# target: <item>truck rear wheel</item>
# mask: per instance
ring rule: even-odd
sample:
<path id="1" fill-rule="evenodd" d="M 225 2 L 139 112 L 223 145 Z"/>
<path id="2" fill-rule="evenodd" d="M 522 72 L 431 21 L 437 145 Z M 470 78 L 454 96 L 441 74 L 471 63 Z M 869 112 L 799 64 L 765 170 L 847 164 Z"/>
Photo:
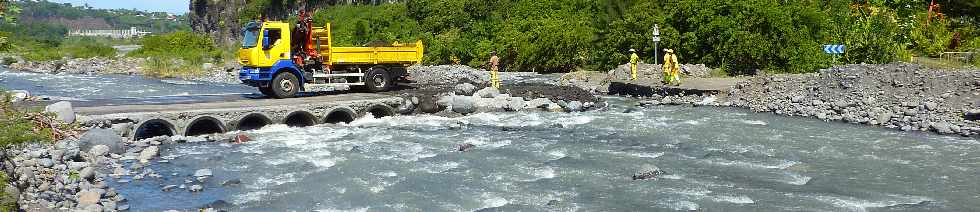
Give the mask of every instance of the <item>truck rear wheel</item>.
<path id="1" fill-rule="evenodd" d="M 271 90 L 273 94 L 272 97 L 277 98 L 289 98 L 294 97 L 299 90 L 299 85 L 298 78 L 293 74 L 289 72 L 281 72 L 274 77 L 270 85 Z"/>
<path id="2" fill-rule="evenodd" d="M 366 73 L 364 81 L 366 87 L 369 91 L 374 92 L 381 92 L 386 91 L 390 88 L 392 83 L 391 78 L 389 74 L 385 69 L 381 68 L 373 68 L 368 72 Z"/>

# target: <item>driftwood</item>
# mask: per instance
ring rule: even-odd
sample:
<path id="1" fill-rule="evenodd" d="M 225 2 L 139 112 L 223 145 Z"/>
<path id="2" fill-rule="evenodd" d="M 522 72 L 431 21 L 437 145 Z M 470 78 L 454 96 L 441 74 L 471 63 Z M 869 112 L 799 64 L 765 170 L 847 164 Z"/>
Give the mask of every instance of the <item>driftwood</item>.
<path id="1" fill-rule="evenodd" d="M 28 112 L 24 114 L 24 118 L 30 121 L 34 126 L 32 130 L 36 133 L 40 133 L 46 129 L 51 129 L 52 137 L 55 141 L 65 139 L 75 139 L 79 138 L 78 127 L 74 125 L 62 123 L 51 116 L 47 114 L 39 112 Z"/>

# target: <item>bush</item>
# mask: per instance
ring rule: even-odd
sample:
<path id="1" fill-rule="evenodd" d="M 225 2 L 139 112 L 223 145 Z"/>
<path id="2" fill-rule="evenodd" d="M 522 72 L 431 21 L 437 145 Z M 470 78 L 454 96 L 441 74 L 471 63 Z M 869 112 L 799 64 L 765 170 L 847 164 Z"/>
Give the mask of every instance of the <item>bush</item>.
<path id="1" fill-rule="evenodd" d="M 0 172 L 0 212 L 8 212 L 17 211 L 17 203 L 18 197 L 12 196 L 11 194 L 7 194 L 5 191 L 6 186 L 9 184 L 9 179 L 6 175 L 6 172 Z"/>
<path id="2" fill-rule="evenodd" d="M 106 41 L 87 37 L 80 38 L 72 38 L 65 40 L 59 48 L 65 56 L 72 58 L 90 58 L 94 57 L 111 58 L 116 56 L 116 49 L 112 48 Z"/>
<path id="3" fill-rule="evenodd" d="M 4 91 L 0 91 L 3 96 L 0 100 L 0 149 L 3 149 L 30 142 L 34 142 L 49 141 L 53 140 L 54 136 L 51 130 L 47 128 L 41 129 L 37 129 L 32 121 L 24 117 L 25 113 L 13 107 L 12 102 L 12 96 L 8 93 Z"/>
<path id="4" fill-rule="evenodd" d="M 143 65 L 144 74 L 148 76 L 167 78 L 168 77 L 188 77 L 200 75 L 204 73 L 201 68 L 202 64 L 221 60 L 224 54 L 220 49 L 216 47 L 212 40 L 205 36 L 183 31 L 163 35 L 147 36 L 140 43 L 142 47 L 128 54 L 128 56 L 148 58 Z"/>

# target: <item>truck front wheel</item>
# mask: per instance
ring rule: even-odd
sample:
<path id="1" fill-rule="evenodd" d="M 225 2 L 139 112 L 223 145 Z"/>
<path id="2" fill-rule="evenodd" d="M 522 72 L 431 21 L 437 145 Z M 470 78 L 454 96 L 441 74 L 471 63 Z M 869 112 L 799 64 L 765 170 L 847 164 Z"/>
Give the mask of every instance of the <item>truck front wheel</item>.
<path id="1" fill-rule="evenodd" d="M 390 75 L 385 69 L 379 68 L 373 68 L 365 75 L 365 85 L 369 91 L 374 92 L 382 92 L 388 90 L 392 84 Z"/>
<path id="2" fill-rule="evenodd" d="M 274 96 L 274 92 L 272 91 L 272 87 L 259 87 L 259 89 L 260 93 L 268 97 L 272 97 Z"/>
<path id="3" fill-rule="evenodd" d="M 270 85 L 274 98 L 289 98 L 294 97 L 299 90 L 299 86 L 298 79 L 295 75 L 289 72 L 281 72 L 274 77 Z"/>

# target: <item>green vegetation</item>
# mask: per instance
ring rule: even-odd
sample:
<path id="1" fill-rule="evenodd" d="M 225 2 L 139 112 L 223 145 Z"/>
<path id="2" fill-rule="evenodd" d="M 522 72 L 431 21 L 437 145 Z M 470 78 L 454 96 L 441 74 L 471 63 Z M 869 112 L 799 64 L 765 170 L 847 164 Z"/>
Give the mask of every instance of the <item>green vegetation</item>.
<path id="1" fill-rule="evenodd" d="M 30 142 L 50 141 L 54 139 L 54 134 L 50 128 L 37 128 L 34 122 L 29 118 L 30 114 L 13 107 L 12 102 L 12 96 L 8 93 L 4 91 L 0 91 L 3 96 L 0 100 L 0 148 L 6 148 Z"/>
<path id="2" fill-rule="evenodd" d="M 127 56 L 147 58 L 143 66 L 144 75 L 164 78 L 173 77 L 182 77 L 195 76 L 205 73 L 201 66 L 206 63 L 221 61 L 225 54 L 214 43 L 211 39 L 205 36 L 184 31 L 180 31 L 168 34 L 149 36 L 144 38 L 139 42 L 142 46 L 141 48 L 129 53 Z"/>
<path id="3" fill-rule="evenodd" d="M 10 179 L 6 176 L 6 172 L 0 172 L 0 186 L 0 212 L 10 212 L 17 211 L 17 204 L 16 202 L 18 197 L 16 197 L 6 193 L 4 188 L 8 185 Z"/>
<path id="4" fill-rule="evenodd" d="M 186 22 L 186 17 L 183 15 L 172 15 L 165 12 L 150 12 L 127 9 L 95 9 L 87 5 L 77 6 L 73 6 L 67 3 L 58 3 L 43 0 L 39 1 L 18 1 L 12 4 L 20 9 L 20 22 L 25 23 L 51 23 L 70 24 L 106 29 L 127 29 L 131 27 L 135 27 L 157 33 L 164 33 L 183 30 L 185 31 L 190 29 Z"/>
<path id="5" fill-rule="evenodd" d="M 980 48 L 980 22 L 977 18 L 980 5 L 978 1 L 950 1 L 942 7 L 945 14 L 926 23 L 927 0 L 841 0 L 819 1 L 813 0 L 791 1 L 757 0 L 738 1 L 718 0 L 680 0 L 658 1 L 632 0 L 506 0 L 496 1 L 464 0 L 409 0 L 403 3 L 372 5 L 332 6 L 317 11 L 314 17 L 318 25 L 330 20 L 334 25 L 335 42 L 339 45 L 360 45 L 377 40 L 411 42 L 421 38 L 427 45 L 425 64 L 448 64 L 456 62 L 476 66 L 483 65 L 490 51 L 497 50 L 509 70 L 534 71 L 569 71 L 579 67 L 591 70 L 607 70 L 626 61 L 628 48 L 636 48 L 645 61 L 653 61 L 654 46 L 651 39 L 653 24 L 659 24 L 662 40 L 658 47 L 676 49 L 681 61 L 687 63 L 703 63 L 732 75 L 749 74 L 761 70 L 776 73 L 792 73 L 809 72 L 830 66 L 834 58 L 822 52 L 822 44 L 842 44 L 847 46 L 847 53 L 836 58 L 838 63 L 885 63 L 908 59 L 916 55 L 936 55 L 943 51 L 962 51 Z M 268 7 L 287 7 L 288 1 L 250 1 L 248 14 L 239 18 L 257 17 L 261 11 L 279 11 Z M 950 49 L 953 33 L 960 33 L 962 44 Z"/>

